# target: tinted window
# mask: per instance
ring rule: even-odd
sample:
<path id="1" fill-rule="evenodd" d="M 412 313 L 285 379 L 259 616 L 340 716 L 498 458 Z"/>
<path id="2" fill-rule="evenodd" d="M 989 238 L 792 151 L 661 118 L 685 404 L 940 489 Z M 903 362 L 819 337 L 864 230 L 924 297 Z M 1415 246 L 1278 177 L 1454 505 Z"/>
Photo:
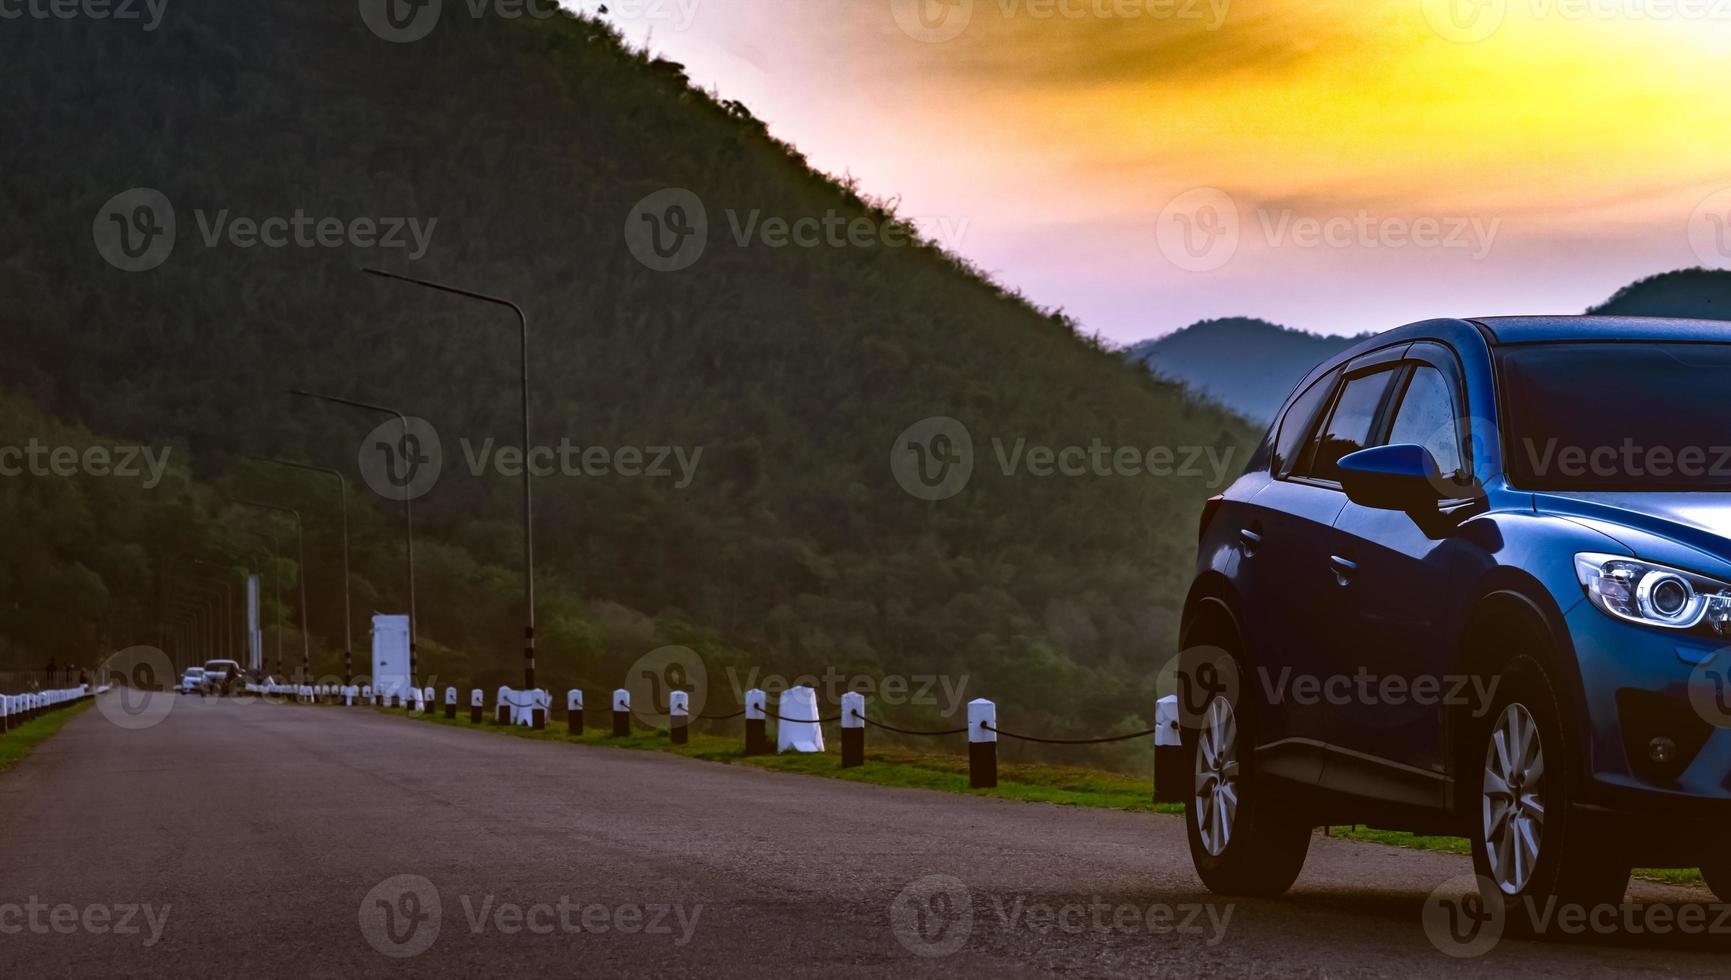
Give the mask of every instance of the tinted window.
<path id="1" fill-rule="evenodd" d="M 1318 414 L 1332 392 L 1340 374 L 1336 371 L 1322 377 L 1294 401 L 1291 407 L 1281 420 L 1273 460 L 1272 473 L 1281 478 L 1290 475 L 1313 432 Z"/>
<path id="2" fill-rule="evenodd" d="M 1392 427 L 1386 442 L 1390 445 L 1416 444 L 1430 450 L 1443 475 L 1461 482 L 1463 466 L 1461 448 L 1462 442 L 1451 382 L 1441 371 L 1429 365 L 1419 365 L 1411 377 L 1395 415 Z"/>
<path id="3" fill-rule="evenodd" d="M 1340 394 L 1319 439 L 1311 444 L 1311 459 L 1294 472 L 1312 478 L 1339 482 L 1338 459 L 1368 447 L 1377 414 L 1396 372 L 1392 368 L 1348 380 Z"/>
<path id="4" fill-rule="evenodd" d="M 1726 409 L 1731 406 L 1731 345 L 1662 343 L 1570 343 L 1505 348 L 1497 355 L 1504 403 L 1506 468 L 1518 487 L 1541 490 L 1706 490 L 1731 488 L 1731 432 L 1726 425 Z"/>

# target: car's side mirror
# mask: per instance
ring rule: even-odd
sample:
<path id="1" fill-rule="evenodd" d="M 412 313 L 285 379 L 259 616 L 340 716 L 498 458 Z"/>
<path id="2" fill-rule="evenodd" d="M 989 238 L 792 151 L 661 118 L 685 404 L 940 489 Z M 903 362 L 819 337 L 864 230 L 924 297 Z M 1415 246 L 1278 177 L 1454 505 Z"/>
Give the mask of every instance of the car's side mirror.
<path id="1" fill-rule="evenodd" d="M 1445 491 L 1446 482 L 1432 454 L 1422 446 L 1403 444 L 1377 447 L 1352 453 L 1340 459 L 1338 465 L 1343 489 L 1353 502 L 1369 508 L 1410 512 L 1434 508 L 1439 501 L 1449 496 Z"/>

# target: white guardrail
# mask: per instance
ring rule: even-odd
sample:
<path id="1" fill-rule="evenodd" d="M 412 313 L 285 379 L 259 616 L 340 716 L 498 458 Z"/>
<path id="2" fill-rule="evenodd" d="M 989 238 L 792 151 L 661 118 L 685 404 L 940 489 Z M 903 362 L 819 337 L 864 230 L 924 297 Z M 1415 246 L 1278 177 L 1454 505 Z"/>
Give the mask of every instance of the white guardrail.
<path id="1" fill-rule="evenodd" d="M 89 684 L 76 687 L 9 695 L 0 694 L 0 736 L 51 711 L 73 704 L 93 696 Z M 108 689 L 104 686 L 93 693 L 100 693 Z"/>

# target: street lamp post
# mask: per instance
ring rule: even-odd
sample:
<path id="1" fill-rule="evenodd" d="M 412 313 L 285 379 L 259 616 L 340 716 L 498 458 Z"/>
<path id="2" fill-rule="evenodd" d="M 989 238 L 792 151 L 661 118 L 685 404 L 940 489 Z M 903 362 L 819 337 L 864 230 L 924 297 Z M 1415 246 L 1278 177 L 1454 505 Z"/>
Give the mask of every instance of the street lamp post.
<path id="1" fill-rule="evenodd" d="M 352 665 L 352 614 L 349 521 L 347 481 L 341 472 L 334 469 L 272 457 L 248 456 L 252 460 L 334 476 L 339 482 L 342 520 L 343 575 L 344 592 L 345 684 L 352 684 L 354 680 Z"/>
<path id="2" fill-rule="evenodd" d="M 302 518 L 297 510 L 271 504 L 230 498 L 226 498 L 232 503 L 242 506 L 289 515 L 294 519 L 297 535 L 298 572 L 297 576 L 300 596 L 300 631 L 303 643 L 303 684 L 310 676 L 310 632 L 307 617 L 306 588 L 307 573 L 304 550 L 304 532 Z M 279 622 L 278 635 L 278 666 L 281 667 L 280 654 L 281 631 Z"/>
<path id="3" fill-rule="evenodd" d="M 412 506 L 412 496 L 405 492 L 404 497 L 406 564 L 409 606 L 410 666 L 410 686 L 418 684 L 418 616 L 416 600 Z M 293 395 L 392 416 L 400 420 L 406 441 L 409 434 L 408 418 L 404 413 L 386 406 L 299 389 L 290 389 Z"/>
<path id="4" fill-rule="evenodd" d="M 533 467 L 531 461 L 529 356 L 529 328 L 526 315 L 520 306 L 507 299 L 433 281 L 400 275 L 373 268 L 364 268 L 362 272 L 382 278 L 394 280 L 507 308 L 517 316 L 520 329 L 522 448 L 524 460 L 522 483 L 526 624 L 524 636 L 524 665 L 526 690 L 536 690 L 534 566 L 534 547 L 532 509 L 532 495 Z"/>

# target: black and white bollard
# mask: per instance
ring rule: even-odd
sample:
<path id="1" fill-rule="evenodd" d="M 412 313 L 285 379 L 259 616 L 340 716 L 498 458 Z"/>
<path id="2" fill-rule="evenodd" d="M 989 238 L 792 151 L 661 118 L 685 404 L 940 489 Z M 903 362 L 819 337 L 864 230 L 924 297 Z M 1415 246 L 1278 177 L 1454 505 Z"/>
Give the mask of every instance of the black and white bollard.
<path id="1" fill-rule="evenodd" d="M 550 693 L 539 689 L 530 692 L 531 699 L 529 720 L 531 729 L 535 731 L 545 730 L 550 706 Z"/>
<path id="2" fill-rule="evenodd" d="M 842 695 L 840 724 L 842 743 L 842 768 L 858 767 L 864 763 L 864 722 L 865 700 L 863 694 L 856 692 L 847 692 Z"/>
<path id="3" fill-rule="evenodd" d="M 483 721 L 484 701 L 483 692 L 479 689 L 473 689 L 471 695 L 470 722 L 479 726 Z"/>
<path id="4" fill-rule="evenodd" d="M 8 696 L 0 695 L 0 735 L 4 734 L 11 728 L 10 710 L 11 698 Z"/>
<path id="5" fill-rule="evenodd" d="M 510 701 L 512 690 L 506 687 L 499 687 L 497 694 L 495 712 L 495 723 L 504 726 L 509 726 L 512 722 Z"/>
<path id="6" fill-rule="evenodd" d="M 581 737 L 584 733 L 583 704 L 583 692 L 578 689 L 573 689 L 568 692 L 567 716 L 568 720 L 568 734 Z"/>
<path id="7" fill-rule="evenodd" d="M 670 734 L 672 744 L 689 744 L 689 694 L 684 691 L 672 691 L 670 695 Z"/>
<path id="8" fill-rule="evenodd" d="M 1169 695 L 1157 701 L 1155 715 L 1155 803 L 1184 803 L 1191 790 L 1188 785 L 1191 779 L 1181 740 L 1178 700 L 1177 695 Z"/>
<path id="9" fill-rule="evenodd" d="M 753 689 L 746 692 L 744 701 L 745 735 L 745 755 L 749 756 L 770 754 L 766 728 L 766 693 L 760 689 Z"/>
<path id="10" fill-rule="evenodd" d="M 612 702 L 613 726 L 613 737 L 627 737 L 631 734 L 630 715 L 630 692 L 624 689 L 619 689 L 614 692 Z"/>
<path id="11" fill-rule="evenodd" d="M 995 703 L 984 699 L 977 699 L 968 703 L 969 767 L 971 788 L 996 788 L 998 783 L 997 776 L 997 745 L 998 739 Z"/>
<path id="12" fill-rule="evenodd" d="M 445 697 L 445 718 L 448 720 L 455 720 L 457 709 L 457 690 L 453 687 L 447 687 Z"/>

